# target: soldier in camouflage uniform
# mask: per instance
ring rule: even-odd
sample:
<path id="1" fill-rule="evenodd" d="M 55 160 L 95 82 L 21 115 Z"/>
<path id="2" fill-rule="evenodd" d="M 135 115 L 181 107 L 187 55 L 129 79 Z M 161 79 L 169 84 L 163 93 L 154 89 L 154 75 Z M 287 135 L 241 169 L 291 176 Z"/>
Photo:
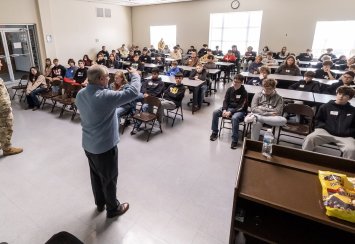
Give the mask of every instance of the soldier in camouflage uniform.
<path id="1" fill-rule="evenodd" d="M 3 151 L 3 156 L 7 156 L 17 154 L 22 152 L 24 150 L 21 148 L 16 148 L 11 146 L 11 140 L 13 129 L 12 131 L 13 121 L 13 117 L 11 105 L 10 97 L 6 88 L 3 80 L 0 78 L 0 147 Z M 1 71 L 2 63 L 1 58 L 0 60 L 0 69 Z"/>

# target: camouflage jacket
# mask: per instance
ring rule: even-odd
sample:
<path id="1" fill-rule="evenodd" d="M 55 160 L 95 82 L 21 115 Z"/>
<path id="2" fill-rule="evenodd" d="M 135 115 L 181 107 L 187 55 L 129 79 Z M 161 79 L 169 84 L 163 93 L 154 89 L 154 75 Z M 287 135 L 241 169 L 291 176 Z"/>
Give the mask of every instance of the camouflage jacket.
<path id="1" fill-rule="evenodd" d="M 9 94 L 5 85 L 4 81 L 0 78 L 0 117 L 6 117 L 11 110 L 11 103 Z"/>

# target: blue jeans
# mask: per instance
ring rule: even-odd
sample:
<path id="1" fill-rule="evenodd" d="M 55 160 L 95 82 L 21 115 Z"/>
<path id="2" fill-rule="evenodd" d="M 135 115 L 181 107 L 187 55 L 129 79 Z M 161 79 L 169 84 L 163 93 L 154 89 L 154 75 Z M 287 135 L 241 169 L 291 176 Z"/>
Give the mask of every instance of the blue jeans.
<path id="1" fill-rule="evenodd" d="M 233 142 L 237 142 L 239 137 L 238 138 L 239 127 L 239 123 L 244 120 L 245 114 L 244 110 L 233 114 L 231 118 L 232 126 L 232 140 Z M 212 125 L 211 128 L 213 132 L 217 134 L 219 130 L 218 129 L 219 117 L 223 117 L 222 116 L 223 111 L 222 108 L 215 110 L 213 113 Z"/>
<path id="2" fill-rule="evenodd" d="M 207 85 L 203 85 L 200 87 L 195 87 L 193 91 L 193 104 L 198 106 L 201 107 L 203 100 L 205 96 L 205 94 L 208 88 Z"/>
<path id="3" fill-rule="evenodd" d="M 47 90 L 47 88 L 43 88 L 39 87 L 34 90 L 28 95 L 26 95 L 27 100 L 29 107 L 39 107 L 40 105 L 40 103 L 37 97 L 37 95 Z"/>

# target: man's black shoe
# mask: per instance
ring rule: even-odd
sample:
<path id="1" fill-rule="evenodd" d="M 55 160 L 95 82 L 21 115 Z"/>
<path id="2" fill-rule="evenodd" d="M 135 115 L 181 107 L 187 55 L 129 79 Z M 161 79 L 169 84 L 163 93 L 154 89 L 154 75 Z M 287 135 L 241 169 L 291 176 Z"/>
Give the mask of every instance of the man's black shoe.
<path id="1" fill-rule="evenodd" d="M 237 146 L 238 142 L 232 142 L 231 145 L 231 149 L 237 149 Z"/>
<path id="2" fill-rule="evenodd" d="M 128 211 L 129 207 L 129 203 L 125 203 L 121 204 L 121 205 L 116 208 L 118 209 L 108 212 L 107 213 L 107 218 L 112 218 L 117 217 L 122 215 L 126 212 Z"/>
<path id="3" fill-rule="evenodd" d="M 101 205 L 103 206 L 97 206 L 97 211 L 100 212 L 104 211 L 105 209 L 105 205 Z"/>
<path id="4" fill-rule="evenodd" d="M 216 133 L 212 133 L 210 137 L 211 142 L 212 141 L 214 141 L 218 138 L 218 134 Z"/>

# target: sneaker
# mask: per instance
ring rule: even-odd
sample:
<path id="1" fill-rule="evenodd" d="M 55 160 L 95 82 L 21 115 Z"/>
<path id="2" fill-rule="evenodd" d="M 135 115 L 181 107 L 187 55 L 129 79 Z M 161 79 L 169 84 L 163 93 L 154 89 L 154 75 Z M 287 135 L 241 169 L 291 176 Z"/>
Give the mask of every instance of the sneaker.
<path id="1" fill-rule="evenodd" d="M 231 149 L 237 149 L 238 142 L 232 142 L 231 145 Z"/>
<path id="2" fill-rule="evenodd" d="M 256 122 L 256 116 L 253 114 L 251 113 L 247 115 L 244 120 L 245 123 L 251 123 L 255 124 Z"/>
<path id="3" fill-rule="evenodd" d="M 214 141 L 218 138 L 218 134 L 213 132 L 210 137 L 211 142 L 212 141 Z"/>
<path id="4" fill-rule="evenodd" d="M 3 156 L 8 156 L 18 154 L 22 152 L 24 150 L 21 148 L 10 147 L 6 149 L 3 149 Z"/>

